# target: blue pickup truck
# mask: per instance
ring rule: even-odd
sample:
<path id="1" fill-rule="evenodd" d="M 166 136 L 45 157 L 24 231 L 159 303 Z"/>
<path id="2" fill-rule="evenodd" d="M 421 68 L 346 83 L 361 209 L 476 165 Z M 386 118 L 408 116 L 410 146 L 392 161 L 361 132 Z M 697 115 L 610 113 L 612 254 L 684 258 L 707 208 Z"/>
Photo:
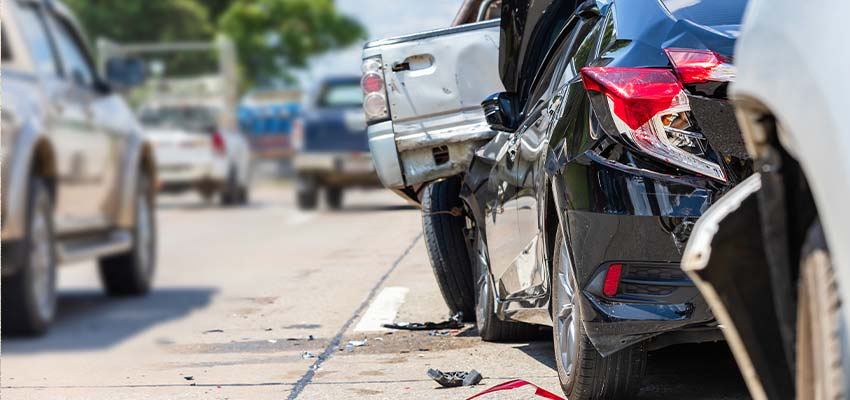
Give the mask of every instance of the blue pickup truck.
<path id="1" fill-rule="evenodd" d="M 308 100 L 293 130 L 293 144 L 296 150 L 294 164 L 296 172 L 297 186 L 296 202 L 299 209 L 313 209 L 317 207 L 319 194 L 323 189 L 328 207 L 332 209 L 342 208 L 344 190 L 353 187 L 381 187 L 373 166 L 369 150 L 365 119 L 362 109 L 363 96 L 359 76 L 326 78 L 322 81 L 314 94 Z"/>

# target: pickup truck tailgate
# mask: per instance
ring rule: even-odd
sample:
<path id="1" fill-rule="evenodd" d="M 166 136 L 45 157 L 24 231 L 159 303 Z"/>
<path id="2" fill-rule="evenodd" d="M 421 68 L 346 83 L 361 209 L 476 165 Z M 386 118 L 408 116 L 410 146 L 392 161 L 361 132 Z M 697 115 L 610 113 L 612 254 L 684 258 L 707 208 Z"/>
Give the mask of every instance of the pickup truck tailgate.
<path id="1" fill-rule="evenodd" d="M 363 59 L 381 56 L 391 119 L 369 126 L 370 144 L 378 171 L 385 186 L 396 189 L 410 187 L 465 171 L 477 146 L 494 135 L 487 124 L 480 104 L 487 96 L 504 90 L 498 72 L 499 20 L 493 20 L 372 42 L 364 46 Z"/>

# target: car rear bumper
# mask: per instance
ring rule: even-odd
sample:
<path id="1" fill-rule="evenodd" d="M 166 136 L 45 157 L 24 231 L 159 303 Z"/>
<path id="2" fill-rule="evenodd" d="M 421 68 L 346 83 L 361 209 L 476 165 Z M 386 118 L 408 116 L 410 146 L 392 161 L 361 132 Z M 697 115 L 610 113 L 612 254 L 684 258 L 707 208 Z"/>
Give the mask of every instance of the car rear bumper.
<path id="1" fill-rule="evenodd" d="M 391 189 L 401 189 L 418 185 L 441 178 L 452 176 L 465 172 L 470 164 L 475 149 L 482 143 L 496 135 L 484 122 L 473 123 L 447 128 L 398 134 L 394 133 L 392 120 L 368 126 L 369 146 L 373 157 L 376 170 L 384 186 Z"/>
<path id="2" fill-rule="evenodd" d="M 631 345 L 681 328 L 716 325 L 713 314 L 693 281 L 680 270 L 680 262 L 694 224 L 716 199 L 731 186 L 717 183 L 705 178 L 656 174 L 643 169 L 631 168 L 592 158 L 568 164 L 564 172 L 555 182 L 563 196 L 559 199 L 577 279 L 582 292 L 581 303 L 584 324 L 591 341 L 604 356 Z M 608 267 L 613 264 L 622 264 L 622 274 L 617 295 L 607 297 L 603 292 L 603 284 Z"/>
<path id="3" fill-rule="evenodd" d="M 322 185 L 335 186 L 372 186 L 379 187 L 380 183 L 373 164 L 371 156 L 367 153 L 333 152 L 303 152 L 296 155 L 294 159 L 294 168 L 299 176 L 310 176 Z"/>

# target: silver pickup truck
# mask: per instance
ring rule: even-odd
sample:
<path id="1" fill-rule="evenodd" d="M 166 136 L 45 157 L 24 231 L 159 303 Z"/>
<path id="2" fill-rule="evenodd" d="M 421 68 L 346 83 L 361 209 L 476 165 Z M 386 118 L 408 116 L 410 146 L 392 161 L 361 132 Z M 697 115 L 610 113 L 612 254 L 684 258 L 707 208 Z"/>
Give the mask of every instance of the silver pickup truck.
<path id="1" fill-rule="evenodd" d="M 409 201 L 421 206 L 423 211 L 423 228 L 432 265 L 445 300 L 452 313 L 462 312 L 466 320 L 474 319 L 474 289 L 472 269 L 468 255 L 465 230 L 467 225 L 459 197 L 461 177 L 468 170 L 477 150 L 496 135 L 486 122 L 481 103 L 487 96 L 504 90 L 498 71 L 499 43 L 499 1 L 469 0 L 463 4 L 453 27 L 370 42 L 364 46 L 361 84 L 364 94 L 364 110 L 367 119 L 369 144 L 376 170 L 383 185 Z"/>
<path id="2" fill-rule="evenodd" d="M 111 295 L 138 295 L 146 293 L 151 286 L 156 260 L 156 239 L 154 198 L 157 179 L 153 149 L 144 138 L 138 121 L 116 89 L 140 83 L 144 78 L 144 66 L 139 60 L 117 59 L 107 63 L 105 78 L 98 73 L 79 27 L 68 8 L 58 1 L 6 1 L 0 9 L 2 36 L 2 316 L 3 334 L 39 334 L 45 331 L 55 316 L 57 264 L 85 260 L 98 260 L 104 288 Z"/>

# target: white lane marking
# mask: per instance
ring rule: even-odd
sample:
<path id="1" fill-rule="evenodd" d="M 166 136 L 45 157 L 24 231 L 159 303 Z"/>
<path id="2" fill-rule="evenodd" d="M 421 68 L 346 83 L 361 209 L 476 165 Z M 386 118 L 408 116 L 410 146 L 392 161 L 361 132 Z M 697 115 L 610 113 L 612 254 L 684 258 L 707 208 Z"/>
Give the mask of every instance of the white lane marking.
<path id="1" fill-rule="evenodd" d="M 394 322 L 399 309 L 404 302 L 409 289 L 405 287 L 385 287 L 373 301 L 354 330 L 355 332 L 370 331 L 384 331 L 389 330 L 382 325 Z"/>
<path id="2" fill-rule="evenodd" d="M 286 221 L 285 225 L 292 226 L 301 225 L 314 219 L 316 215 L 316 212 L 303 212 L 299 211 L 289 215 Z"/>

